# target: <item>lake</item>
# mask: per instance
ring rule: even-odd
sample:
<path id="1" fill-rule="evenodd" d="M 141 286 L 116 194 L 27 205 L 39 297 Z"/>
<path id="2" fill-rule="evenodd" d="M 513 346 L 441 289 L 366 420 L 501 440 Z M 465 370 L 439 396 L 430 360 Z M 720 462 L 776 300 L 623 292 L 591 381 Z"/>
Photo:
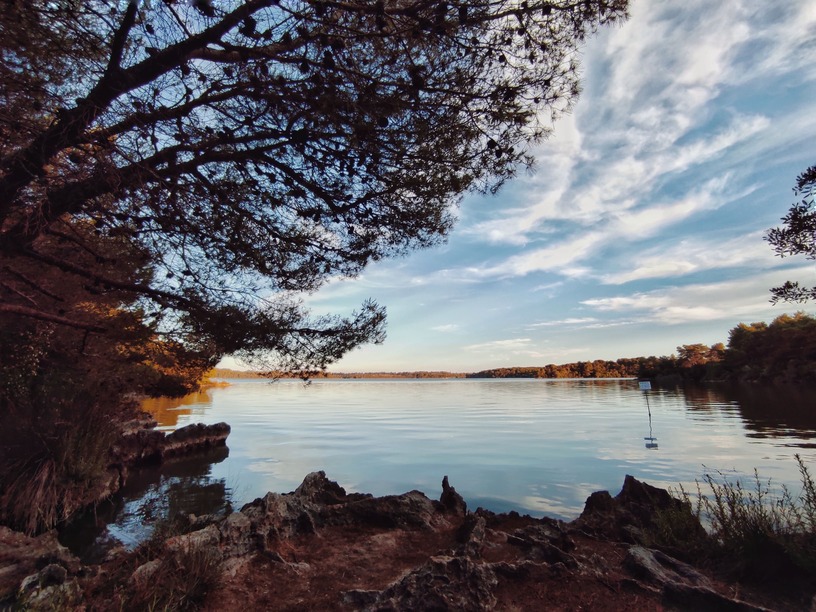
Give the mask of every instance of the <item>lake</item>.
<path id="1" fill-rule="evenodd" d="M 383 495 L 418 489 L 438 499 L 444 474 L 473 510 L 479 506 L 498 512 L 511 511 L 573 520 L 591 492 L 605 489 L 616 495 L 627 473 L 660 487 L 693 486 L 707 472 L 719 471 L 730 477 L 752 478 L 755 467 L 762 478 L 800 490 L 796 453 L 816 472 L 816 418 L 814 390 L 791 387 L 715 386 L 640 390 L 635 380 L 450 379 L 401 380 L 316 380 L 307 385 L 299 381 L 240 380 L 177 400 L 150 400 L 144 405 L 167 431 L 195 422 L 229 422 L 232 428 L 227 447 L 203 457 L 172 461 L 162 467 L 135 472 L 124 491 L 94 513 L 63 531 L 62 540 L 80 553 L 87 554 L 91 533 L 99 548 L 121 541 L 131 547 L 149 534 L 152 521 L 181 512 L 200 514 L 236 509 L 269 491 L 292 492 L 309 472 L 321 470 L 348 490 Z"/>

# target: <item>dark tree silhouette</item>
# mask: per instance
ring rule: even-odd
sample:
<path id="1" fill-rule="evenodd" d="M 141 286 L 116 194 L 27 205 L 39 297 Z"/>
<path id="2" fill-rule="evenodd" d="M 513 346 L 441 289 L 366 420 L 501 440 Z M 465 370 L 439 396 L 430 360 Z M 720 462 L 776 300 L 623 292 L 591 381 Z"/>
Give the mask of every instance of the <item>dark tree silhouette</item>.
<path id="1" fill-rule="evenodd" d="M 575 51 L 588 32 L 625 17 L 627 0 L 476 0 L 468 3 L 419 0 L 224 0 L 112 2 L 88 0 L 6 0 L 0 20 L 0 313 L 100 331 L 77 312 L 65 312 L 60 293 L 23 273 L 32 266 L 60 271 L 63 285 L 83 285 L 94 295 L 116 295 L 122 308 L 138 308 L 146 326 L 179 341 L 207 338 L 210 353 L 271 354 L 284 369 L 323 367 L 360 343 L 383 339 L 384 309 L 370 301 L 349 318 L 311 316 L 296 295 L 316 290 L 331 277 L 357 275 L 368 262 L 440 242 L 452 226 L 451 208 L 466 190 L 494 191 L 522 165 L 531 163 L 526 145 L 547 134 L 553 118 L 568 108 L 578 92 Z M 111 239 L 127 241 L 127 262 L 98 246 Z"/>
<path id="2" fill-rule="evenodd" d="M 810 260 L 816 259 L 816 208 L 814 198 L 816 194 L 816 166 L 812 166 L 797 177 L 794 193 L 801 197 L 800 201 L 792 205 L 786 216 L 782 218 L 784 226 L 771 229 L 766 233 L 766 239 L 780 257 L 803 254 Z M 794 302 L 806 302 L 816 298 L 816 287 L 803 287 L 796 281 L 788 281 L 782 285 L 771 289 L 773 304 L 779 301 Z"/>

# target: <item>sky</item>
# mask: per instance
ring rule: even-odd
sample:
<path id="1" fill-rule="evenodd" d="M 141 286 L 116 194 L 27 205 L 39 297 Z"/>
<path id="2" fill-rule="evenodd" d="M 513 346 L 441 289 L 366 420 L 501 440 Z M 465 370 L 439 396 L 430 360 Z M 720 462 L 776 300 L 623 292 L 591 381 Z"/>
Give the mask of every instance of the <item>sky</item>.
<path id="1" fill-rule="evenodd" d="M 769 288 L 790 279 L 816 286 L 816 264 L 803 258 L 778 258 L 763 237 L 796 200 L 792 190 L 797 174 L 816 163 L 816 3 L 811 0 L 632 0 L 630 20 L 590 38 L 581 51 L 583 91 L 572 112 L 556 123 L 553 136 L 535 147 L 536 166 L 530 173 L 523 170 L 495 196 L 467 195 L 457 210 L 458 222 L 445 245 L 372 265 L 357 279 L 334 281 L 306 300 L 314 313 L 348 314 L 370 296 L 388 308 L 388 325 L 386 342 L 356 349 L 329 369 L 340 372 L 440 370 L 470 372 L 491 368 L 672 354 L 680 344 L 728 342 L 728 331 L 740 322 L 769 321 L 785 312 L 816 312 L 816 306 L 769 304 Z"/>

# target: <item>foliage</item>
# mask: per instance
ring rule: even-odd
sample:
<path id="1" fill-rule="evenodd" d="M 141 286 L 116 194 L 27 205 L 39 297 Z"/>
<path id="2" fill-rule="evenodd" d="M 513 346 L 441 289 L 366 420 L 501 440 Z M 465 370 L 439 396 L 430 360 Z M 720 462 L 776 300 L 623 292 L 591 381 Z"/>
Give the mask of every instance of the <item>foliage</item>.
<path id="1" fill-rule="evenodd" d="M 588 32 L 625 16 L 626 0 L 523 2 L 488 0 L 458 4 L 420 0 L 329 2 L 322 0 L 225 0 L 221 2 L 117 2 L 62 0 L 11 1 L 1 17 L 0 128 L 7 137 L 0 152 L 0 257 L 51 266 L 70 276 L 73 284 L 93 283 L 99 293 L 125 292 L 127 304 L 137 304 L 148 327 L 183 342 L 190 337 L 208 340 L 214 353 L 272 354 L 279 369 L 321 369 L 360 343 L 383 339 L 384 309 L 370 301 L 349 318 L 310 316 L 296 293 L 314 291 L 332 277 L 356 276 L 368 262 L 440 242 L 452 224 L 451 207 L 467 189 L 494 190 L 529 159 L 525 145 L 547 134 L 552 118 L 567 109 L 578 91 L 575 50 Z M 94 252 L 89 240 L 60 226 L 80 221 L 89 225 L 97 236 L 123 239 L 143 256 L 145 276 L 121 279 L 115 272 L 120 259 Z M 9 290 L 0 305 L 4 312 L 54 321 L 59 315 L 47 300 L 26 301 Z M 59 259 L 48 252 L 46 241 L 58 237 L 69 247 Z"/>
<path id="2" fill-rule="evenodd" d="M 196 610 L 201 607 L 208 593 L 217 585 L 221 575 L 219 558 L 212 549 L 191 547 L 175 550 L 162 559 L 161 564 L 149 581 L 132 585 L 122 607 L 128 610 Z"/>
<path id="3" fill-rule="evenodd" d="M 43 529 L 62 517 L 66 491 L 103 473 L 106 436 L 99 425 L 117 421 L 125 393 L 179 394 L 190 390 L 223 353 L 258 359 L 269 370 L 319 371 L 361 343 L 383 340 L 385 310 L 371 300 L 349 316 L 312 316 L 301 298 L 334 278 L 356 276 L 369 262 L 441 242 L 452 226 L 452 208 L 466 190 L 493 191 L 530 159 L 526 145 L 547 134 L 553 118 L 568 108 L 578 92 L 576 49 L 587 34 L 626 15 L 626 0 L 512 2 L 487 0 L 458 4 L 412 0 L 329 2 L 322 0 L 236 0 L 208 1 L 6 0 L 0 13 L 0 405 L 0 520 Z"/>
<path id="4" fill-rule="evenodd" d="M 701 523 L 704 499 L 698 483 L 696 496 L 694 500 L 681 484 L 678 490 L 668 489 L 671 495 L 683 503 L 679 506 L 671 505 L 655 510 L 650 527 L 644 534 L 646 545 L 666 550 L 678 557 L 698 563 L 703 563 L 711 557 L 712 542 L 711 537 L 703 528 Z"/>
<path id="5" fill-rule="evenodd" d="M 747 324 L 741 323 L 729 332 L 729 342 L 726 354 L 725 365 L 735 378 L 743 380 L 788 381 L 816 382 L 816 318 L 801 311 L 791 315 L 783 314 L 772 321 L 770 325 L 763 322 Z"/>
<path id="6" fill-rule="evenodd" d="M 54 316 L 30 317 L 8 312 L 0 321 L 0 466 L 0 521 L 32 533 L 52 526 L 87 501 L 84 493 L 107 474 L 109 448 L 117 433 L 116 424 L 129 407 L 128 394 L 189 393 L 204 370 L 211 366 L 205 345 L 162 339 L 145 323 L 139 310 L 125 307 L 127 295 L 112 291 L 100 293 L 94 284 L 76 284 L 62 271 L 20 258 L 8 258 L 0 293 L 4 297 L 12 295 L 22 302 L 53 306 Z M 114 254 L 127 263 L 109 271 L 121 278 L 135 278 L 144 273 L 139 264 L 144 260 L 123 241 L 93 236 L 84 223 L 63 223 L 60 228 L 86 237 L 97 253 Z M 41 248 L 55 257 L 62 257 L 67 246 L 57 239 L 42 240 Z"/>
<path id="7" fill-rule="evenodd" d="M 190 526 L 177 518 L 168 518 L 157 522 L 150 538 L 141 544 L 130 554 L 120 556 L 116 562 L 107 565 L 107 572 L 93 586 L 93 597 L 108 601 L 112 607 L 125 611 L 158 610 L 195 610 L 201 608 L 208 593 L 216 587 L 221 579 L 220 557 L 213 549 L 185 545 L 169 548 L 166 543 L 174 537 L 185 534 Z M 138 568 L 152 562 L 156 564 L 145 575 L 133 574 Z"/>
<path id="8" fill-rule="evenodd" d="M 781 257 L 797 255 L 804 255 L 810 260 L 816 259 L 816 212 L 814 196 L 816 195 L 816 166 L 811 166 L 797 177 L 794 194 L 801 197 L 800 201 L 792 205 L 786 216 L 782 218 L 783 226 L 768 230 L 764 239 L 774 248 L 777 255 Z M 779 301 L 796 302 L 805 302 L 816 298 L 816 287 L 804 287 L 795 281 L 788 281 L 782 285 L 771 289 L 773 304 Z"/>
<path id="9" fill-rule="evenodd" d="M 706 513 L 710 519 L 712 532 L 722 555 L 736 563 L 736 571 L 763 578 L 777 571 L 781 577 L 786 571 L 799 570 L 811 575 L 816 568 L 816 502 L 812 477 L 800 456 L 796 455 L 803 487 L 802 494 L 796 497 L 784 486 L 779 493 L 774 493 L 770 481 L 763 482 L 755 471 L 752 489 L 746 489 L 739 480 L 733 482 L 722 477 L 720 483 L 709 473 L 705 478 L 712 496 L 703 498 Z"/>
<path id="10" fill-rule="evenodd" d="M 739 480 L 731 480 L 720 472 L 708 473 L 703 477 L 707 488 L 704 495 L 698 482 L 696 500 L 681 486 L 678 496 L 691 511 L 656 517 L 655 524 L 662 527 L 650 532 L 651 544 L 672 550 L 680 555 L 717 566 L 740 577 L 755 580 L 793 579 L 811 576 L 816 567 L 816 484 L 800 455 L 795 455 L 801 476 L 802 492 L 796 496 L 784 486 L 775 491 L 770 481 L 762 481 L 755 470 L 752 486 L 748 488 Z M 700 518 L 708 527 L 708 532 L 699 530 Z"/>

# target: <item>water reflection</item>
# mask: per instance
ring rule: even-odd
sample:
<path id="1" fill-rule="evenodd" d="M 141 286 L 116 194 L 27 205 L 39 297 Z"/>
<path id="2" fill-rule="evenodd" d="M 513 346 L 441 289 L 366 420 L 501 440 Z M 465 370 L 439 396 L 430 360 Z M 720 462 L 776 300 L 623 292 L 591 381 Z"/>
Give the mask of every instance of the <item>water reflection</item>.
<path id="1" fill-rule="evenodd" d="M 493 511 L 516 510 L 567 519 L 577 517 L 589 492 L 606 489 L 616 494 L 627 473 L 661 488 L 683 485 L 692 490 L 707 470 L 719 470 L 750 479 L 755 467 L 764 478 L 796 488 L 800 478 L 793 454 L 798 451 L 809 465 L 816 462 L 816 413 L 812 409 L 813 390 L 714 385 L 651 389 L 645 399 L 635 380 L 598 381 L 484 380 L 440 380 L 315 381 L 310 387 L 298 382 L 241 381 L 173 402 L 157 402 L 149 407 L 166 429 L 194 422 L 230 422 L 229 459 L 209 466 L 199 464 L 183 475 L 176 465 L 165 466 L 139 497 L 135 492 L 118 502 L 120 514 L 105 534 L 129 542 L 141 521 L 179 511 L 199 514 L 224 510 L 230 500 L 237 507 L 270 491 L 293 491 L 310 471 L 323 470 L 348 490 L 384 495 L 418 489 L 437 497 L 442 475 L 446 474 L 472 508 L 481 505 Z M 184 500 L 200 496 L 197 507 Z"/>
<path id="2" fill-rule="evenodd" d="M 154 416 L 158 422 L 158 430 L 171 430 L 178 427 L 180 417 L 188 417 L 204 413 L 212 404 L 212 392 L 207 389 L 178 398 L 161 397 L 145 399 L 142 404 L 142 409 Z"/>
<path id="3" fill-rule="evenodd" d="M 758 439 L 784 439 L 784 445 L 789 447 L 814 448 L 814 443 L 808 441 L 816 438 L 816 411 L 814 407 L 815 388 L 798 385 L 775 386 L 741 385 L 714 385 L 705 387 L 691 386 L 685 388 L 684 392 L 689 411 L 733 412 L 739 415 L 748 431 L 747 436 Z"/>
<path id="4" fill-rule="evenodd" d="M 76 519 L 62 529 L 60 541 L 86 562 L 100 561 L 111 548 L 120 545 L 132 549 L 150 536 L 156 523 L 180 515 L 226 514 L 230 509 L 231 491 L 224 478 L 212 478 L 212 467 L 225 460 L 229 454 L 227 447 L 218 447 L 196 456 L 171 460 L 160 466 L 130 471 L 126 485 L 116 495 Z"/>

